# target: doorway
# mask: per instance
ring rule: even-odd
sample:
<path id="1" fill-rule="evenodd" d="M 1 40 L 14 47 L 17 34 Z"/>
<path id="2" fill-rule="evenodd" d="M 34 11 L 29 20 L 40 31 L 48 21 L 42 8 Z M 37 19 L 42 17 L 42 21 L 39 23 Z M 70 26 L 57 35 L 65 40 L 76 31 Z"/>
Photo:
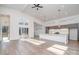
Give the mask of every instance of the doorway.
<path id="1" fill-rule="evenodd" d="M 9 31 L 10 27 L 10 17 L 7 15 L 0 15 L 0 35 L 1 41 L 6 42 L 8 42 L 10 37 L 9 38 L 10 33 L 10 29 Z"/>
<path id="2" fill-rule="evenodd" d="M 5 41 L 9 40 L 9 36 L 8 38 L 9 34 L 9 26 L 2 26 L 2 37 L 3 41 L 7 40 Z"/>

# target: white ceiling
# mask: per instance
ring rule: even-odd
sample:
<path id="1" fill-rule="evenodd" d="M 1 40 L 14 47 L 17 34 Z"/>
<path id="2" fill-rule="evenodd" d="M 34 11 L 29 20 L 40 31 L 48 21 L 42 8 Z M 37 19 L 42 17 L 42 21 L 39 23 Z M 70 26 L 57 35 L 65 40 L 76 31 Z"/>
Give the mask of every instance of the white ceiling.
<path id="1" fill-rule="evenodd" d="M 39 19 L 43 21 L 53 20 L 62 18 L 71 16 L 76 15 L 78 15 L 79 13 L 79 5 L 77 4 L 40 4 L 44 7 L 42 8 L 40 8 L 37 12 L 36 8 L 30 8 L 34 5 L 32 4 L 1 4 L 0 7 L 6 7 L 16 9 L 28 14 Z M 58 12 L 58 10 L 59 9 L 62 11 Z"/>

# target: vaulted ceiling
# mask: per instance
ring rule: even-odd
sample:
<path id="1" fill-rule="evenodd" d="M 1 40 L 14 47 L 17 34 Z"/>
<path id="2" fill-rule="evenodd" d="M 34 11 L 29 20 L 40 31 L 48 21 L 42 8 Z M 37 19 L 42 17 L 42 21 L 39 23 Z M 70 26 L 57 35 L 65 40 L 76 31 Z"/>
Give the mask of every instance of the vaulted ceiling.
<path id="1" fill-rule="evenodd" d="M 39 4 L 44 7 L 43 8 L 39 8 L 38 12 L 36 9 L 37 8 L 32 8 L 33 6 L 33 4 L 1 4 L 0 7 L 5 7 L 15 9 L 23 12 L 27 14 L 37 18 L 43 21 L 53 20 L 62 18 L 71 16 L 78 15 L 79 13 L 79 5 L 77 4 Z"/>

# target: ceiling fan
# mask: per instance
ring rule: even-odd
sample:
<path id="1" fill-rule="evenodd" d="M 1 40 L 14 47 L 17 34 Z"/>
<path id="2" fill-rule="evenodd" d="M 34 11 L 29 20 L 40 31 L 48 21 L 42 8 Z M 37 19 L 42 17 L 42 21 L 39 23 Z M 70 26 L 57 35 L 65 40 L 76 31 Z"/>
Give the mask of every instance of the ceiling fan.
<path id="1" fill-rule="evenodd" d="M 37 8 L 35 9 L 39 10 L 39 8 L 43 8 L 44 7 L 39 5 L 41 4 L 32 4 L 35 5 L 31 8 Z"/>

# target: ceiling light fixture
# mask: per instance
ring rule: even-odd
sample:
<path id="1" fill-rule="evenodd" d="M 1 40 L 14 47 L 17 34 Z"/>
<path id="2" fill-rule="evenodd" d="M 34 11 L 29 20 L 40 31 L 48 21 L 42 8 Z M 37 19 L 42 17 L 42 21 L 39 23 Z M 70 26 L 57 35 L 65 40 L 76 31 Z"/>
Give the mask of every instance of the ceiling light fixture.
<path id="1" fill-rule="evenodd" d="M 31 8 L 36 8 L 38 12 L 39 8 L 43 8 L 44 7 L 39 5 L 41 4 L 32 4 L 35 5 Z"/>

